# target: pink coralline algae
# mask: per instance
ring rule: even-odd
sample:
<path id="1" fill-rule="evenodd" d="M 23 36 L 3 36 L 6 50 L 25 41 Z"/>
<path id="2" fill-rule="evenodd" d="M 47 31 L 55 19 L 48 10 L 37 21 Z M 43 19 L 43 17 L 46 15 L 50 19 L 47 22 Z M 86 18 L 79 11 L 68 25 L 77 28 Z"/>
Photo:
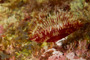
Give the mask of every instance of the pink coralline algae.
<path id="1" fill-rule="evenodd" d="M 65 60 L 66 58 L 64 56 L 54 55 L 50 57 L 49 56 L 48 60 Z"/>
<path id="2" fill-rule="evenodd" d="M 57 50 L 53 48 L 54 49 L 50 49 L 45 52 L 44 53 L 40 59 L 43 60 L 44 59 L 45 60 L 85 60 L 87 59 L 82 56 L 78 56 L 76 52 L 75 51 L 71 51 L 63 52 Z M 89 56 L 89 55 L 90 54 L 86 55 Z M 76 51 L 77 51 L 77 50 L 76 49 Z M 52 52 L 51 53 L 51 51 L 52 51 Z M 82 54 L 82 53 L 81 52 L 81 54 Z M 46 58 L 47 59 L 45 59 L 45 58 Z"/>

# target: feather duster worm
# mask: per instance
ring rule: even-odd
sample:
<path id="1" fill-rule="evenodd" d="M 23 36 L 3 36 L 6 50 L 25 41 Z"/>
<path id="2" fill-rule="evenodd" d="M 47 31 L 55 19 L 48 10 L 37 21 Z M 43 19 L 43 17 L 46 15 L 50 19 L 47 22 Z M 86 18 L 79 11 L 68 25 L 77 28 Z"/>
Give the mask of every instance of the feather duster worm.
<path id="1" fill-rule="evenodd" d="M 72 17 L 74 16 L 70 14 L 72 13 L 67 12 L 59 11 L 59 14 L 56 14 L 53 16 L 48 17 L 45 21 L 44 19 L 42 20 L 37 20 L 35 21 L 33 20 L 30 27 L 31 28 L 30 33 L 30 40 L 38 42 L 45 42 L 43 41 L 50 42 L 55 42 L 60 39 L 63 38 L 77 30 L 82 26 L 82 23 L 79 21 L 74 19 L 76 18 Z"/>

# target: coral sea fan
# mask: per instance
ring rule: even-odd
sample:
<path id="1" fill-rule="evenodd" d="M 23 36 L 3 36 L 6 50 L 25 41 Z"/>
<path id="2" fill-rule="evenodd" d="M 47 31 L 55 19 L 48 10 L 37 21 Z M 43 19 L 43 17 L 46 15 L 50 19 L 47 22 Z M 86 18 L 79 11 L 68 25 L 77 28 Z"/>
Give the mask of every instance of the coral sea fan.
<path id="1" fill-rule="evenodd" d="M 51 16 L 49 17 L 45 20 L 38 20 L 33 22 L 32 25 L 33 27 L 33 23 L 34 24 L 38 25 L 32 30 L 30 30 L 31 34 L 30 32 L 30 40 L 36 41 L 39 42 L 45 42 L 43 41 L 50 42 L 55 42 L 60 39 L 65 37 L 75 31 L 79 29 L 82 25 L 82 23 L 78 20 L 76 20 L 70 12 L 59 11 L 59 13 L 54 15 L 55 16 Z"/>

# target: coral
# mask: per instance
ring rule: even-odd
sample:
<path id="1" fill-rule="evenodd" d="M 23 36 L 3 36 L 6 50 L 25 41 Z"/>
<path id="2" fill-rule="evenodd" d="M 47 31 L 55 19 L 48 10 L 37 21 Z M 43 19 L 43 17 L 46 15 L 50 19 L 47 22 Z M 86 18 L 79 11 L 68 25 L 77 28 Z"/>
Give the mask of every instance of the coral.
<path id="1" fill-rule="evenodd" d="M 4 29 L 2 25 L 0 25 L 0 36 L 4 33 Z"/>
<path id="2" fill-rule="evenodd" d="M 61 60 L 59 59 L 66 60 L 66 59 L 73 60 L 90 60 L 90 1 L 88 0 L 0 0 L 0 60 Z M 56 45 L 56 41 L 58 41 L 59 39 L 58 46 Z"/>

